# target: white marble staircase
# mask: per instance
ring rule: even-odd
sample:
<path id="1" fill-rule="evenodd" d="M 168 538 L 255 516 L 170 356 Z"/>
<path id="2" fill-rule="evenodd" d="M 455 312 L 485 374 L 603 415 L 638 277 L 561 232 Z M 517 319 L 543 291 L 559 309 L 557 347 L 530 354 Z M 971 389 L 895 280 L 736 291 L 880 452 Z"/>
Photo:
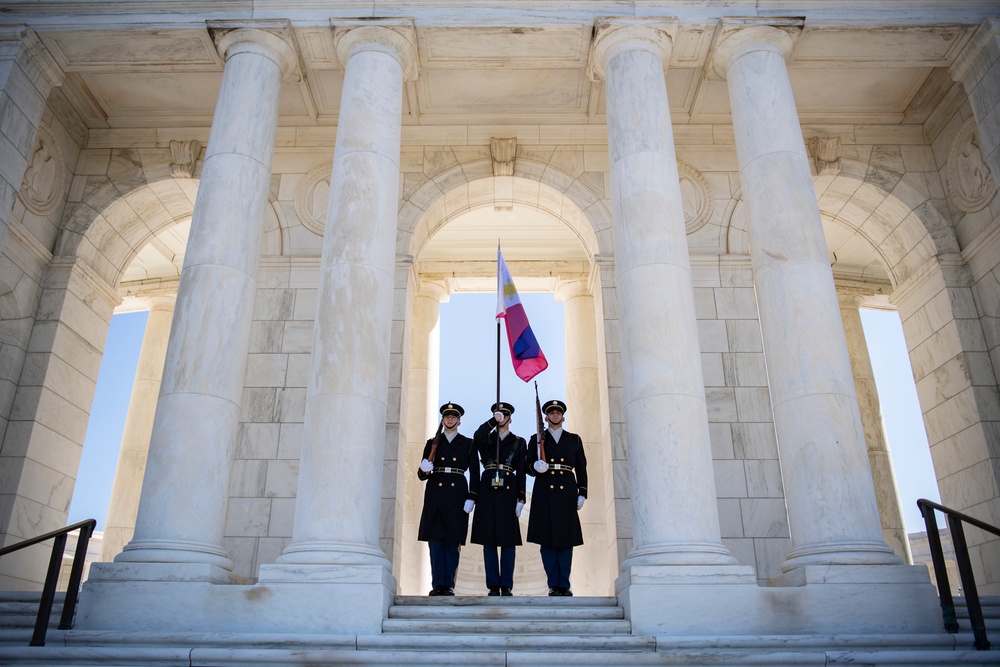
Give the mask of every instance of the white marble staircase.
<path id="1" fill-rule="evenodd" d="M 372 666 L 423 665 L 581 666 L 590 665 L 783 665 L 820 666 L 843 665 L 892 666 L 943 665 L 1000 665 L 1000 598 L 983 599 L 995 651 L 975 651 L 967 619 L 958 611 L 963 630 L 958 634 L 821 636 L 728 636 L 694 637 L 634 636 L 615 598 L 481 597 L 397 597 L 379 635 L 317 635 L 213 633 L 122 633 L 58 630 L 52 622 L 46 647 L 28 647 L 34 617 L 30 594 L 0 594 L 0 665 L 37 666 L 71 665 L 212 667 L 302 665 L 368 665 Z"/>

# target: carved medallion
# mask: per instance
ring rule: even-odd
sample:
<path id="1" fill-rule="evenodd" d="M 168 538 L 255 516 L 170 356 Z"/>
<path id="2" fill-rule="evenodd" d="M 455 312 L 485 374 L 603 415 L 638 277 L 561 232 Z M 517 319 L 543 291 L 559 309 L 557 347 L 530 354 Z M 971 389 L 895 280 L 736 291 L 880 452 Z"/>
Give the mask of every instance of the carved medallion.
<path id="1" fill-rule="evenodd" d="M 975 119 L 970 117 L 958 131 L 953 141 L 946 168 L 946 175 L 949 194 L 957 206 L 963 211 L 970 213 L 980 210 L 990 203 L 997 191 L 993 176 L 981 149 L 981 141 Z"/>
<path id="2" fill-rule="evenodd" d="M 41 124 L 38 129 L 33 149 L 29 157 L 28 163 L 19 193 L 19 198 L 27 210 L 39 215 L 47 215 L 55 210 L 62 202 L 66 177 L 66 172 L 63 154 L 54 134 L 47 125 Z"/>
<path id="3" fill-rule="evenodd" d="M 324 233 L 326 216 L 330 191 L 330 181 L 332 169 L 332 163 L 328 163 L 310 171 L 303 179 L 297 188 L 294 203 L 298 218 L 305 227 L 321 237 Z"/>
<path id="4" fill-rule="evenodd" d="M 697 231 L 706 224 L 711 217 L 714 209 L 714 201 L 712 189 L 706 178 L 697 170 L 689 165 L 679 161 L 677 163 L 685 222 L 686 233 L 689 235 Z"/>

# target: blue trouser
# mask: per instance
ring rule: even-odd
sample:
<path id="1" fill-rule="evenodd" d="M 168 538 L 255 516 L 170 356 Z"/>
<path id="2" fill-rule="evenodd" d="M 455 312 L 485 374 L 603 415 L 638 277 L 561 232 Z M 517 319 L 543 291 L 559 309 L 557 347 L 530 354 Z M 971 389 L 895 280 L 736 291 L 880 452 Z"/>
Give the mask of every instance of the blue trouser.
<path id="1" fill-rule="evenodd" d="M 459 543 L 441 540 L 429 540 L 429 544 L 432 578 L 432 587 L 437 588 L 454 588 L 456 571 L 459 563 Z"/>
<path id="2" fill-rule="evenodd" d="M 515 546 L 506 546 L 500 547 L 488 545 L 484 545 L 484 562 L 487 588 L 513 588 L 513 576 L 515 564 Z"/>
<path id="3" fill-rule="evenodd" d="M 570 577 L 572 561 L 572 548 L 560 548 L 541 546 L 540 550 L 541 558 L 547 577 L 548 587 L 553 588 L 570 589 Z"/>

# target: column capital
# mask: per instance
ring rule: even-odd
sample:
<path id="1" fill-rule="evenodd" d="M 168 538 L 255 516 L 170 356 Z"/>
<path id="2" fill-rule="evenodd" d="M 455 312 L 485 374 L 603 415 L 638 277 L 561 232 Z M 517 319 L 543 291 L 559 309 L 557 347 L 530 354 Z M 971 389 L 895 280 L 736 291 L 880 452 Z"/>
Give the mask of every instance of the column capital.
<path id="1" fill-rule="evenodd" d="M 13 42 L 19 44 L 20 52 L 13 56 L 19 61 L 34 84 L 47 93 L 50 88 L 62 85 L 66 75 L 32 29 L 26 25 L 13 25 L 0 28 L 0 42 Z M 9 57 L 6 53 L 0 52 L 0 56 Z"/>
<path id="2" fill-rule="evenodd" d="M 419 75 L 419 62 L 414 24 L 411 19 L 389 19 L 376 21 L 362 20 L 333 21 L 334 43 L 341 65 L 345 70 L 349 58 L 356 53 L 366 51 L 380 52 L 395 58 L 403 69 L 403 81 L 415 81 Z"/>
<path id="3" fill-rule="evenodd" d="M 301 81 L 302 77 L 297 50 L 287 21 L 256 21 L 234 22 L 208 21 L 207 25 L 220 57 L 226 60 L 238 53 L 253 52 L 273 60 L 279 65 L 284 81 Z"/>
<path id="4" fill-rule="evenodd" d="M 448 301 L 451 293 L 447 285 L 442 282 L 425 279 L 421 279 L 418 283 L 418 287 L 416 291 L 416 296 L 426 297 L 437 300 L 439 303 Z"/>
<path id="5" fill-rule="evenodd" d="M 626 51 L 641 50 L 649 52 L 661 59 L 665 71 L 669 63 L 673 39 L 677 29 L 677 22 L 660 18 L 618 17 L 600 17 L 595 20 L 594 36 L 591 46 L 588 69 L 589 78 L 594 81 L 604 80 L 607 63 L 615 56 Z"/>
<path id="6" fill-rule="evenodd" d="M 569 280 L 563 279 L 559 279 L 554 290 L 554 297 L 556 301 L 565 303 L 574 298 L 592 296 L 588 280 L 578 279 L 573 279 Z"/>
<path id="7" fill-rule="evenodd" d="M 984 54 L 991 46 L 996 51 L 1000 51 L 1000 20 L 988 17 L 979 27 L 961 51 L 950 69 L 952 80 L 962 82 L 967 92 L 975 85 L 976 77 L 981 76 L 983 71 L 982 66 L 976 66 Z"/>
<path id="8" fill-rule="evenodd" d="M 739 18 L 723 20 L 707 59 L 707 74 L 711 80 L 726 80 L 728 68 L 735 59 L 749 52 L 765 50 L 779 53 L 786 61 L 791 53 L 795 42 L 802 29 L 802 21 L 797 19 L 779 20 L 772 19 Z"/>

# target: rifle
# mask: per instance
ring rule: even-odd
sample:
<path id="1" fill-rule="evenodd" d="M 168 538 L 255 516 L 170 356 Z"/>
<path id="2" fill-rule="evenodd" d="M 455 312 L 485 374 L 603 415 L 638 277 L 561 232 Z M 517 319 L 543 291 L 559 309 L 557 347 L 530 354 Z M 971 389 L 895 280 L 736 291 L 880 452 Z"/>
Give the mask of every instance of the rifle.
<path id="1" fill-rule="evenodd" d="M 436 433 L 432 442 L 430 451 L 427 460 L 433 464 L 436 452 L 443 428 L 443 416 L 438 426 Z"/>
<path id="2" fill-rule="evenodd" d="M 536 414 L 536 434 L 538 445 L 538 452 L 539 460 L 545 461 L 544 439 L 545 435 L 543 424 L 543 420 L 538 392 L 537 380 L 534 382 L 536 396 L 535 400 Z"/>

